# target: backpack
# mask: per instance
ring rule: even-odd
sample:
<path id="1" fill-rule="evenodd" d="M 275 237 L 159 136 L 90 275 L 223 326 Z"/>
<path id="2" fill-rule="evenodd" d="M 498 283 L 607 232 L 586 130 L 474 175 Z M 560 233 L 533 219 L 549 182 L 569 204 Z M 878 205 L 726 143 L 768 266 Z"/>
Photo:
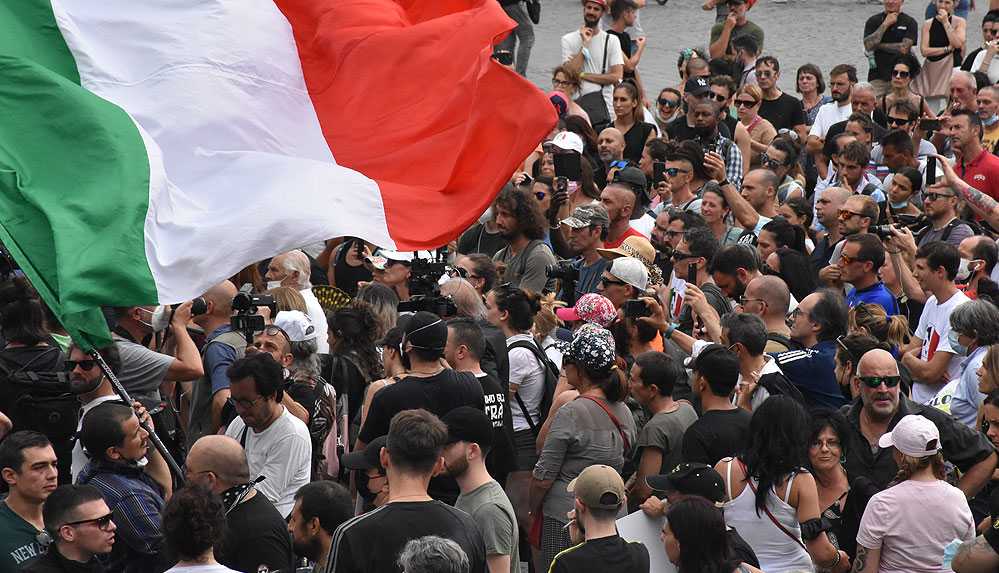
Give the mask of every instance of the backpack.
<path id="1" fill-rule="evenodd" d="M 30 369 L 33 363 L 52 352 L 60 353 L 59 347 L 51 347 L 47 351 L 40 353 L 25 364 L 13 370 L 5 359 L 0 358 L 0 403 L 11 420 L 15 430 L 32 430 L 42 433 L 54 443 L 71 441 L 76 433 L 79 420 L 80 403 L 76 394 L 73 393 L 68 373 L 63 371 L 37 371 Z"/>
<path id="2" fill-rule="evenodd" d="M 973 221 L 969 221 L 956 218 L 950 221 L 944 228 L 940 241 L 946 242 L 955 228 L 963 224 L 969 227 L 974 235 L 981 235 L 985 234 L 983 229 L 980 225 Z M 916 239 L 917 244 L 921 241 L 926 234 L 932 231 L 932 227 L 930 224 L 917 234 Z"/>
<path id="3" fill-rule="evenodd" d="M 802 405 L 807 407 L 804 396 L 798 388 L 788 380 L 783 373 L 774 372 L 761 375 L 759 382 L 759 386 L 763 387 L 771 396 L 780 395 L 788 396 L 794 399 Z"/>
<path id="4" fill-rule="evenodd" d="M 543 351 L 537 345 L 532 342 L 522 340 L 514 342 L 508 346 L 508 351 L 517 348 L 525 348 L 531 351 L 542 368 L 544 373 L 544 391 L 538 409 L 540 421 L 536 424 L 530 415 L 529 411 L 518 392 L 514 395 L 521 410 L 524 414 L 532 433 L 537 436 L 544 421 L 553 403 L 555 390 L 559 380 L 559 371 Z"/>

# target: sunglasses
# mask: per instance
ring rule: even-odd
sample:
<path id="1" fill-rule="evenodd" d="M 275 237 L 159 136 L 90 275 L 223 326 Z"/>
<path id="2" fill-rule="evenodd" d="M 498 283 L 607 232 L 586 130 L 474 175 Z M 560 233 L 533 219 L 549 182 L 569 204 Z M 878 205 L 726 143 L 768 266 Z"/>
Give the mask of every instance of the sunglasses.
<path id="1" fill-rule="evenodd" d="M 746 298 L 745 295 L 740 295 L 737 300 L 738 304 L 744 306 L 750 302 L 760 302 L 766 304 L 766 300 L 755 298 Z"/>
<path id="2" fill-rule="evenodd" d="M 735 103 L 737 107 L 752 107 L 757 104 L 757 100 L 740 100 L 736 99 Z"/>
<path id="3" fill-rule="evenodd" d="M 706 96 L 707 98 L 715 100 L 717 102 L 722 103 L 726 101 L 727 97 L 713 92 L 709 92 Z"/>
<path id="4" fill-rule="evenodd" d="M 856 257 L 852 257 L 848 255 L 841 253 L 840 258 L 843 264 L 847 265 L 851 264 L 855 262 L 864 262 L 860 258 Z"/>
<path id="5" fill-rule="evenodd" d="M 270 336 L 276 336 L 280 334 L 282 336 L 291 344 L 290 338 L 286 332 L 281 327 L 274 325 L 267 325 L 262 331 L 265 335 Z"/>
<path id="6" fill-rule="evenodd" d="M 64 523 L 63 526 L 78 526 L 92 523 L 96 524 L 99 529 L 107 531 L 112 523 L 113 512 L 97 518 Z"/>
<path id="7" fill-rule="evenodd" d="M 878 388 L 883 384 L 889 388 L 893 388 L 899 385 L 901 381 L 901 376 L 858 376 L 858 379 L 869 388 L 874 389 Z"/>
<path id="8" fill-rule="evenodd" d="M 912 122 L 906 118 L 887 117 L 887 123 L 889 126 L 893 126 L 897 127 L 906 125 Z"/>
<path id="9" fill-rule="evenodd" d="M 945 198 L 954 197 L 954 195 L 934 192 L 928 192 L 924 194 L 924 201 L 931 202 L 938 200 L 940 198 Z"/>
<path id="10" fill-rule="evenodd" d="M 678 251 L 674 251 L 671 258 L 676 261 L 681 261 L 687 259 L 699 257 L 690 253 L 685 253 Z"/>
<path id="11" fill-rule="evenodd" d="M 606 277 L 601 277 L 601 283 L 606 286 L 609 285 L 614 285 L 627 286 L 626 282 Z"/>
<path id="12" fill-rule="evenodd" d="M 847 210 L 840 210 L 838 214 L 838 219 L 841 221 L 845 221 L 850 219 L 855 216 L 860 217 L 864 217 L 865 215 Z"/>
<path id="13" fill-rule="evenodd" d="M 892 76 L 895 77 L 902 78 L 906 78 L 910 77 L 910 73 L 909 71 L 899 70 L 893 70 L 892 72 Z"/>
<path id="14" fill-rule="evenodd" d="M 774 170 L 782 166 L 783 166 L 783 162 L 779 160 L 772 158 L 765 152 L 761 152 L 759 156 L 761 164 L 767 168 Z"/>
<path id="15" fill-rule="evenodd" d="M 845 344 L 844 339 L 846 335 L 839 335 L 836 340 L 837 344 L 842 351 L 847 355 L 851 361 L 853 361 L 853 357 L 852 353 Z"/>
<path id="16" fill-rule="evenodd" d="M 64 361 L 64 366 L 66 371 L 73 371 L 76 367 L 80 367 L 81 370 L 88 371 L 93 369 L 97 364 L 96 360 L 92 359 L 87 359 L 79 361 L 69 360 Z"/>
<path id="17" fill-rule="evenodd" d="M 664 172 L 667 176 L 672 177 L 676 177 L 680 173 L 688 173 L 690 170 L 675 167 L 665 168 Z"/>
<path id="18" fill-rule="evenodd" d="M 658 99 L 658 104 L 661 106 L 666 106 L 671 108 L 675 108 L 679 105 L 679 101 L 665 98 Z"/>
<path id="19" fill-rule="evenodd" d="M 609 163 L 609 168 L 616 168 L 621 169 L 625 168 L 629 166 L 629 162 L 626 160 L 615 160 Z"/>

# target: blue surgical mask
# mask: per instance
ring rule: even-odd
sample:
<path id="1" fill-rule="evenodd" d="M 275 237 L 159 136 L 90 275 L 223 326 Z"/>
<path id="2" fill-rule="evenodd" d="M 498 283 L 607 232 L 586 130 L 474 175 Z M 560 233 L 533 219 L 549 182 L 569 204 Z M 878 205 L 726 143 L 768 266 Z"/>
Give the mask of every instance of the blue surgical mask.
<path id="1" fill-rule="evenodd" d="M 895 202 L 891 202 L 891 208 L 897 210 L 901 210 L 906 208 L 909 204 L 909 200 L 903 200 L 905 201 Z"/>
<path id="2" fill-rule="evenodd" d="M 949 331 L 948 338 L 948 342 L 950 346 L 954 353 L 958 356 L 966 356 L 968 353 L 968 348 L 959 342 L 959 333 L 958 333 L 952 329 Z"/>
<path id="3" fill-rule="evenodd" d="M 982 120 L 983 125 L 987 127 L 991 127 L 993 125 L 998 121 L 999 121 L 999 115 L 994 114 L 990 118 Z"/>

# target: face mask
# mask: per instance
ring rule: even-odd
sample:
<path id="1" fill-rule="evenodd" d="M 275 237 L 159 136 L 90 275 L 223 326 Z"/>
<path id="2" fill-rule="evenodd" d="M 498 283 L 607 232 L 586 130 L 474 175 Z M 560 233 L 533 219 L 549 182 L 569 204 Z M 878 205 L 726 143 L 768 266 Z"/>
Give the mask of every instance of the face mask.
<path id="1" fill-rule="evenodd" d="M 993 125 L 998 121 L 999 121 L 999 115 L 994 114 L 990 118 L 983 120 L 982 121 L 983 125 L 987 127 L 991 127 Z"/>
<path id="2" fill-rule="evenodd" d="M 151 322 L 151 327 L 154 332 L 160 332 L 166 329 L 169 324 L 171 312 L 168 306 L 161 305 L 156 308 L 152 315 Z"/>
<path id="3" fill-rule="evenodd" d="M 266 286 L 267 290 L 271 290 L 282 286 L 281 281 L 267 281 L 267 285 Z"/>
<path id="4" fill-rule="evenodd" d="M 948 335 L 948 342 L 955 354 L 959 356 L 966 356 L 968 352 L 968 348 L 960 344 L 959 340 L 959 335 L 955 330 L 951 330 Z"/>
<path id="5" fill-rule="evenodd" d="M 961 258 L 958 271 L 955 280 L 958 283 L 965 283 L 969 281 L 971 277 L 977 270 L 977 268 L 973 268 L 972 265 L 973 261 L 963 258 Z"/>
<path id="6" fill-rule="evenodd" d="M 909 204 L 909 200 L 905 200 L 898 202 L 891 202 L 891 208 L 897 210 L 902 210 L 906 208 Z"/>

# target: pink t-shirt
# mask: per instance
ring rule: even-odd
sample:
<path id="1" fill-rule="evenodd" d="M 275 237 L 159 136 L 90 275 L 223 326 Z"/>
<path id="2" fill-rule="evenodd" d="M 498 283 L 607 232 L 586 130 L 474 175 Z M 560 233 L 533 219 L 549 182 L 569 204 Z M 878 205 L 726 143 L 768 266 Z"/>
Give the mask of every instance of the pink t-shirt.
<path id="1" fill-rule="evenodd" d="M 873 496 L 867 506 L 861 522 L 857 543 L 869 549 L 881 548 L 879 573 L 940 572 L 950 571 L 942 566 L 945 546 L 955 539 L 969 541 L 975 538 L 973 518 L 965 496 L 961 490 L 943 481 L 930 482 L 907 480 Z"/>

